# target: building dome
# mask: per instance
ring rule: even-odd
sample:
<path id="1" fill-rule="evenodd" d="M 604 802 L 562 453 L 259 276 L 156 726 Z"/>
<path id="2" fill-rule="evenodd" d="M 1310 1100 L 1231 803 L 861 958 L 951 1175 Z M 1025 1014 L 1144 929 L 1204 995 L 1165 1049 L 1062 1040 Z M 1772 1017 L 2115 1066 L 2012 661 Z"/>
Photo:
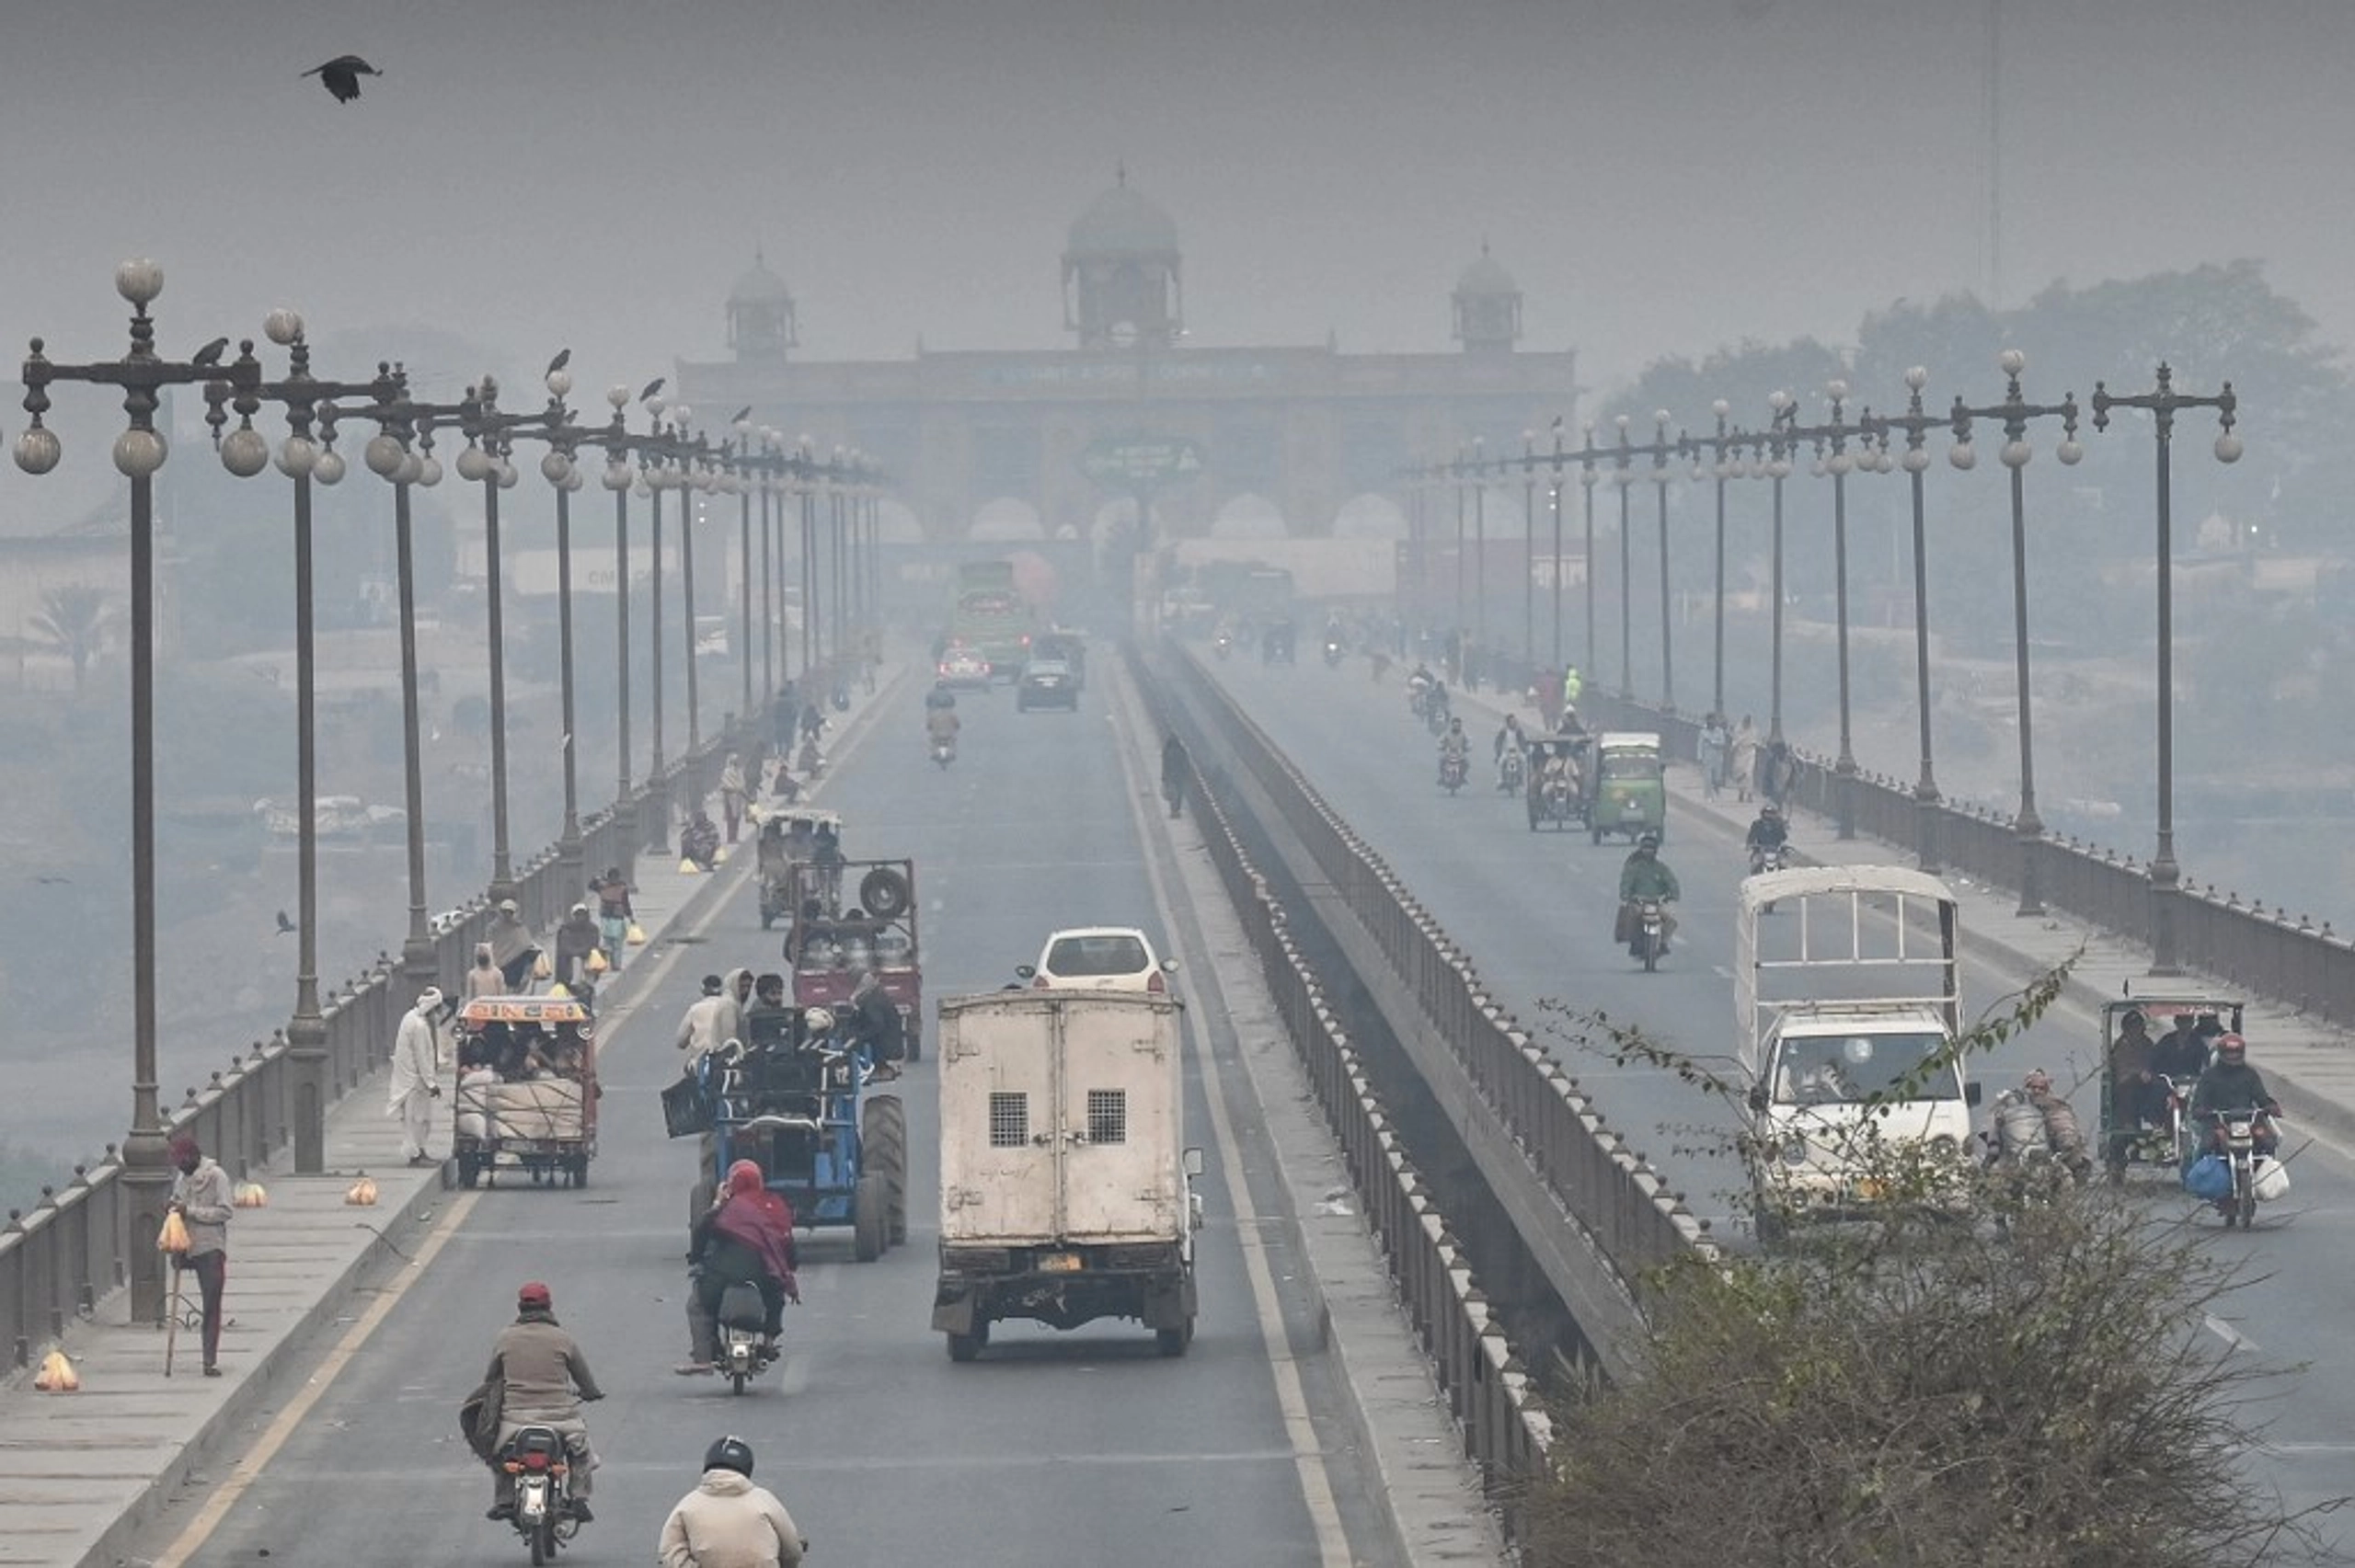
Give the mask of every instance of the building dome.
<path id="1" fill-rule="evenodd" d="M 1484 244 L 1481 254 L 1465 268 L 1460 276 L 1455 292 L 1460 298 L 1498 298 L 1516 296 L 1520 293 L 1516 281 L 1509 271 L 1490 255 Z"/>
<path id="2" fill-rule="evenodd" d="M 1109 257 L 1173 256 L 1178 252 L 1178 232 L 1173 221 L 1156 203 L 1127 185 L 1123 170 L 1113 187 L 1102 192 L 1070 226 L 1066 254 L 1075 259 Z"/>
<path id="3" fill-rule="evenodd" d="M 731 287 L 729 297 L 729 303 L 764 303 L 789 300 L 790 292 L 784 280 L 765 267 L 764 260 L 757 251 L 754 265 L 739 277 Z"/>
<path id="4" fill-rule="evenodd" d="M 785 281 L 766 268 L 764 256 L 756 249 L 754 264 L 732 285 L 726 305 L 729 345 L 739 361 L 784 360 L 788 350 L 798 345 L 798 326 L 795 303 Z"/>
<path id="5" fill-rule="evenodd" d="M 1482 353 L 1510 352 L 1521 334 L 1522 293 L 1511 273 L 1491 256 L 1484 241 L 1480 255 L 1464 269 L 1452 294 L 1454 336 L 1467 352 Z"/>

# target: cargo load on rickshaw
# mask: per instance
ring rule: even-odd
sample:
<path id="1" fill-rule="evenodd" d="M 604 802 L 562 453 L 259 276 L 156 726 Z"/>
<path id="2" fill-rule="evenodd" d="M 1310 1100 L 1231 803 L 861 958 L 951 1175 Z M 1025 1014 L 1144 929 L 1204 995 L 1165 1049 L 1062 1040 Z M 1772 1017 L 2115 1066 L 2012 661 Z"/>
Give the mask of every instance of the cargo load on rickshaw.
<path id="1" fill-rule="evenodd" d="M 839 813 L 827 809 L 796 807 L 775 812 L 763 820 L 757 843 L 761 923 L 765 932 L 778 920 L 790 920 L 797 904 L 792 893 L 791 867 L 798 863 L 827 863 L 840 866 L 842 822 Z"/>
<path id="2" fill-rule="evenodd" d="M 454 1099 L 454 1152 L 460 1184 L 470 1189 L 504 1173 L 523 1172 L 534 1185 L 556 1183 L 584 1188 L 596 1145 L 598 1089 L 592 1013 L 581 1001 L 564 996 L 477 997 L 458 1009 L 455 1031 L 459 1078 Z"/>
<path id="3" fill-rule="evenodd" d="M 2122 1182 L 2132 1169 L 2155 1173 L 2173 1184 L 2195 1153 L 2200 1131 L 2187 1122 L 2192 1093 L 2216 1038 L 2242 1031 L 2246 1000 L 2185 984 L 2168 988 L 2146 981 L 2147 990 L 2130 985 L 2126 995 L 2104 1002 L 2101 1012 L 2101 1059 L 2098 1142 L 2113 1182 Z"/>
<path id="4" fill-rule="evenodd" d="M 899 1013 L 904 1060 L 921 1059 L 922 973 L 913 860 L 833 860 L 793 862 L 788 868 L 787 896 L 794 912 L 784 946 L 797 1006 L 826 1006 L 848 1019 L 856 1000 L 860 976 L 870 973 Z"/>

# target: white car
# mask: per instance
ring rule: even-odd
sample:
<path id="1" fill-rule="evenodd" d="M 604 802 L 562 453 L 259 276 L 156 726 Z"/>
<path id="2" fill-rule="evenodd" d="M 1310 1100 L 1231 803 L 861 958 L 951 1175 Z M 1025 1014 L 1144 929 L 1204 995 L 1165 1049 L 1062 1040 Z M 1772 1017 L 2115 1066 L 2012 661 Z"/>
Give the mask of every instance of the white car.
<path id="1" fill-rule="evenodd" d="M 1169 990 L 1168 976 L 1176 971 L 1176 961 L 1158 958 L 1146 933 L 1134 928 L 1097 927 L 1064 929 L 1050 934 L 1035 965 L 1018 965 L 1015 973 L 1036 989 L 1080 989 L 1129 990 L 1165 994 Z"/>

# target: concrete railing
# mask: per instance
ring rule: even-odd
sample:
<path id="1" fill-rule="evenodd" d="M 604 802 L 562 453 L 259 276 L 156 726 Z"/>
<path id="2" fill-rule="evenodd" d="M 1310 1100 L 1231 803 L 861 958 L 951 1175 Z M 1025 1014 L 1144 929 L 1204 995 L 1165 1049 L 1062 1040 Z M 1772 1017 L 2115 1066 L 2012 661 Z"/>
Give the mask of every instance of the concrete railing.
<path id="1" fill-rule="evenodd" d="M 2340 1025 L 2355 1027 L 2355 944 L 2302 914 L 2186 882 L 2177 898 L 2177 957 L 2183 966 Z M 2009 815 L 1983 807 L 1941 802 L 1927 809 L 1938 865 L 1985 885 L 2016 890 L 2021 885 L 2024 853 L 2034 853 L 2039 897 L 2047 906 L 2147 946 L 2154 944 L 2154 899 L 2147 864 L 2112 849 L 2048 831 L 2026 850 Z M 1859 772 L 1846 780 L 1856 830 L 1861 834 L 1911 851 L 1918 847 L 1924 824 L 1912 781 Z M 1658 730 L 1668 756 L 1690 761 L 1697 758 L 1698 721 L 1590 691 L 1580 706 L 1590 727 Z M 1795 751 L 1796 772 L 1786 800 L 1827 817 L 1837 817 L 1843 781 L 1829 758 Z"/>
<path id="2" fill-rule="evenodd" d="M 131 1247 L 153 1245 L 153 1238 L 128 1235 L 129 1211 L 121 1198 L 120 1154 L 113 1146 L 91 1167 L 77 1167 L 63 1189 L 47 1188 L 30 1211 L 11 1211 L 0 1233 L 0 1340 L 17 1368 L 29 1365 L 37 1345 L 59 1338 L 70 1318 L 93 1314 L 100 1297 L 128 1282 Z M 231 1061 L 167 1116 L 167 1136 L 190 1133 L 236 1179 L 258 1172 L 293 1141 L 294 1082 L 282 1030 Z M 340 985 L 322 984 L 327 1102 L 332 1103 L 373 1075 L 385 1060 L 408 996 L 396 959 L 382 953 L 373 966 Z M 581 864 L 591 876 L 612 864 L 630 865 L 637 849 L 623 833 L 677 798 L 700 799 L 707 791 L 726 753 L 753 739 L 753 728 L 738 723 L 667 767 L 662 777 L 639 791 L 627 816 L 609 807 L 583 822 Z M 553 844 L 530 861 L 518 876 L 517 902 L 532 928 L 546 934 L 586 889 L 568 884 L 566 864 Z M 493 912 L 486 893 L 441 923 L 433 935 L 441 987 L 454 995 Z"/>
<path id="3" fill-rule="evenodd" d="M 1199 772 L 1189 791 L 1206 847 L 1260 965 L 1260 969 L 1363 1202 L 1417 1334 L 1432 1363 L 1466 1449 L 1511 1525 L 1518 1481 L 1531 1473 L 1551 1430 L 1528 1376 L 1506 1342 L 1503 1327 L 1486 1301 L 1472 1266 L 1390 1124 L 1352 1042 L 1290 932 L 1287 915 L 1246 852 L 1219 791 Z M 1186 729 L 1150 671 L 1132 662 L 1141 692 L 1160 724 Z"/>

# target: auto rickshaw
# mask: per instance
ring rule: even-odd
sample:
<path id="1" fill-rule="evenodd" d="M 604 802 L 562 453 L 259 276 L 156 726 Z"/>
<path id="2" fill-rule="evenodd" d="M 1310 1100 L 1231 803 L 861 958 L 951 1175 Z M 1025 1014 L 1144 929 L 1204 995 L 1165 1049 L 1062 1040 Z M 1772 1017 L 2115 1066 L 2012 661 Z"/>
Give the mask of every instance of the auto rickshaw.
<path id="1" fill-rule="evenodd" d="M 1648 830 L 1666 841 L 1665 810 L 1666 794 L 1660 737 L 1655 732 L 1605 731 L 1595 738 L 1591 764 L 1586 771 L 1587 820 L 1592 843 L 1600 845 L 1607 834 L 1623 835 L 1631 841 Z"/>
<path id="2" fill-rule="evenodd" d="M 2136 1169 L 2155 1173 L 2173 1185 L 2191 1155 L 2199 1133 L 2185 1118 L 2198 1074 L 2158 1075 L 2147 1085 L 2137 1073 L 2130 1086 L 2148 1095 L 2141 1105 L 2125 1102 L 2130 1084 L 2121 1081 L 2118 1053 L 2123 1020 L 2130 1013 L 2141 1013 L 2154 1043 L 2167 1034 L 2176 1016 L 2216 1019 L 2223 1032 L 2241 1033 L 2246 1006 L 2244 999 L 2187 988 L 2135 991 L 2131 986 L 2126 995 L 2104 1002 L 2101 1012 L 2098 1141 L 2114 1182 Z"/>
<path id="3" fill-rule="evenodd" d="M 585 1188 L 596 1142 L 598 1088 L 592 1013 L 581 1001 L 566 996 L 476 997 L 458 1011 L 456 1026 L 459 1080 L 454 1099 L 454 1151 L 460 1185 L 471 1188 L 504 1171 L 527 1173 L 534 1185 L 550 1183 Z"/>
<path id="4" fill-rule="evenodd" d="M 1532 832 L 1545 825 L 1557 829 L 1585 821 L 1587 810 L 1584 779 L 1590 766 L 1589 738 L 1580 732 L 1534 736 L 1526 744 L 1526 765 L 1523 771 L 1528 822 Z"/>
<path id="5" fill-rule="evenodd" d="M 792 865 L 809 859 L 821 838 L 831 838 L 839 853 L 842 821 L 839 812 L 826 809 L 797 807 L 777 811 L 763 822 L 758 845 L 761 924 L 765 932 L 777 921 L 791 919 L 795 911 L 792 884 Z"/>

